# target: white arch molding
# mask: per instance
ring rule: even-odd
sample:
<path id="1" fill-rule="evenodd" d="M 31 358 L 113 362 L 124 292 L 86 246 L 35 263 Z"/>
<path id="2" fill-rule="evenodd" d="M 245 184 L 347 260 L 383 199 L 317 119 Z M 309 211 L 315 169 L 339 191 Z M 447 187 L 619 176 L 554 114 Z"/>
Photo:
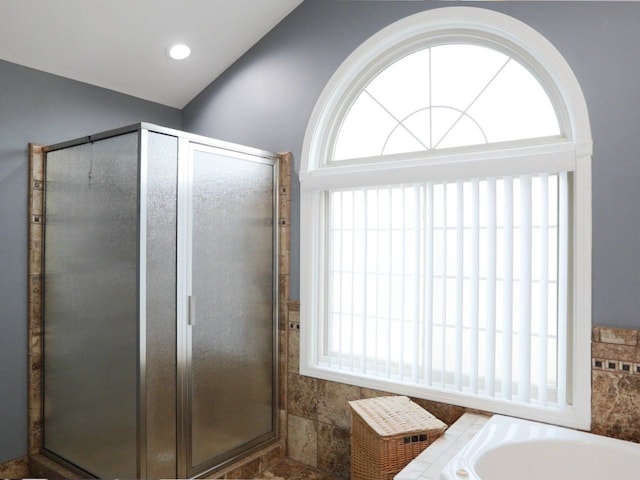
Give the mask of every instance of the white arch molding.
<path id="1" fill-rule="evenodd" d="M 587 106 L 580 86 L 572 70 L 562 55 L 548 40 L 535 30 L 519 20 L 498 12 L 474 7 L 446 7 L 426 11 L 401 19 L 375 34 L 358 47 L 338 68 L 325 87 L 316 104 L 307 127 L 303 144 L 300 175 L 303 182 L 307 172 L 319 168 L 326 157 L 328 144 L 336 116 L 345 102 L 361 88 L 362 81 L 370 79 L 369 72 L 375 71 L 390 58 L 397 58 L 400 51 L 413 49 L 416 44 L 425 44 L 440 37 L 472 35 L 497 40 L 498 44 L 508 47 L 528 61 L 545 82 L 553 102 L 562 107 L 558 113 L 568 142 L 574 143 L 578 156 L 592 155 L 592 141 Z"/>

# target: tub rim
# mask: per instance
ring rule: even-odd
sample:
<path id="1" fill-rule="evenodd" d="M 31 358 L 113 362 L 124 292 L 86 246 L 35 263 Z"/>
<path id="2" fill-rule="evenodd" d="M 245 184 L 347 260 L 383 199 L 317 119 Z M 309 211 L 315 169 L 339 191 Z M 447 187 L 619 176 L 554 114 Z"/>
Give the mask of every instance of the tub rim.
<path id="1" fill-rule="evenodd" d="M 550 424 L 501 415 L 493 415 L 467 443 L 449 460 L 440 473 L 439 480 L 482 480 L 475 468 L 479 459 L 489 452 L 508 444 L 553 441 L 572 441 L 582 443 L 598 444 L 624 450 L 635 451 L 640 455 L 640 444 L 629 441 L 608 437 L 588 432 Z"/>

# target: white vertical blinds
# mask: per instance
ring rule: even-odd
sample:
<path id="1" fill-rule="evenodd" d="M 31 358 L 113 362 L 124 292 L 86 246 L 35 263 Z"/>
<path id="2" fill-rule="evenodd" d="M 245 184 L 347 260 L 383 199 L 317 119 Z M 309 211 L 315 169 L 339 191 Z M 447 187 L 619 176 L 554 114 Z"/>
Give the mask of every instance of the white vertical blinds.
<path id="1" fill-rule="evenodd" d="M 362 187 L 327 191 L 327 255 L 326 340 L 319 345 L 320 361 L 330 368 L 382 379 L 538 405 L 563 405 L 566 399 L 569 214 L 568 209 L 568 174 L 562 172 L 439 182 L 425 182 L 379 187 Z"/>

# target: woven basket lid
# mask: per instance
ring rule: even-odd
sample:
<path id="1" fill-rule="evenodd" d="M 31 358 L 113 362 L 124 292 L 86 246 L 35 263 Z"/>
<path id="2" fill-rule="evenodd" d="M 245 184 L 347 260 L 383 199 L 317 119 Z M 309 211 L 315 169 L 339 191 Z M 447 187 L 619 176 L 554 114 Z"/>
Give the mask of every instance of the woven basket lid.
<path id="1" fill-rule="evenodd" d="M 446 430 L 447 425 L 405 396 L 386 396 L 348 402 L 351 408 L 380 436 L 387 437 L 429 431 L 435 431 L 441 433 Z"/>

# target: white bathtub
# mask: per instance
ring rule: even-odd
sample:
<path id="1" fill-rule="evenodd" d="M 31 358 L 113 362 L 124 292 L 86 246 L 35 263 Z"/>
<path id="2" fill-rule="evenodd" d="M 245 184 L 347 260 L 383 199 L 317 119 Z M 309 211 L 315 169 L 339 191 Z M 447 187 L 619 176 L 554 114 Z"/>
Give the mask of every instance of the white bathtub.
<path id="1" fill-rule="evenodd" d="M 640 479 L 640 444 L 600 436 L 559 427 L 495 415 L 482 428 L 443 469 L 440 475 L 441 480 L 635 480 Z"/>

